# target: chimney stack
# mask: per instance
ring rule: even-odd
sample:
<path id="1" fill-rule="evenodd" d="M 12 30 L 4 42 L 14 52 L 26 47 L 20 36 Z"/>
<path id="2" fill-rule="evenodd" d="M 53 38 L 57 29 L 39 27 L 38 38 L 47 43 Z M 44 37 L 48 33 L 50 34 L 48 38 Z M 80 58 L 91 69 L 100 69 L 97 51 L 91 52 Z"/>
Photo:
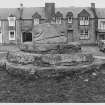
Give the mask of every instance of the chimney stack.
<path id="1" fill-rule="evenodd" d="M 20 9 L 23 9 L 23 3 L 20 3 Z"/>
<path id="2" fill-rule="evenodd" d="M 23 9 L 23 3 L 21 3 L 20 6 L 20 19 L 22 19 Z"/>
<path id="3" fill-rule="evenodd" d="M 51 21 L 52 18 L 55 14 L 55 3 L 47 2 L 45 4 L 45 15 L 48 20 Z"/>
<path id="4" fill-rule="evenodd" d="M 95 9 L 95 3 L 91 3 L 91 8 L 94 9 Z"/>

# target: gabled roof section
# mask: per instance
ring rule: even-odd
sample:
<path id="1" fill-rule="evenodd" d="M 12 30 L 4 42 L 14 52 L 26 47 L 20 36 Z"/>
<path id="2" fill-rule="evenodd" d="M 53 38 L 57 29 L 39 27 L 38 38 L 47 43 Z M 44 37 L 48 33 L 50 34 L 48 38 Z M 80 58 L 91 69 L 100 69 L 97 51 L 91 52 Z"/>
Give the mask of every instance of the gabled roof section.
<path id="1" fill-rule="evenodd" d="M 63 18 L 63 14 L 59 11 L 57 11 L 55 15 L 55 17 L 59 17 Z"/>
<path id="2" fill-rule="evenodd" d="M 72 12 L 68 12 L 66 15 L 67 19 L 69 17 L 73 17 L 73 13 Z"/>
<path id="3" fill-rule="evenodd" d="M 69 12 L 72 12 L 73 13 L 73 17 L 76 18 L 77 18 L 79 13 L 84 9 L 90 14 L 90 18 L 94 18 L 94 15 L 90 7 L 63 7 L 61 8 L 56 8 L 55 11 L 60 11 L 63 15 L 64 18 L 66 18 L 66 14 Z"/>
<path id="4" fill-rule="evenodd" d="M 90 7 L 62 7 L 60 8 L 55 8 L 55 13 L 58 13 L 55 15 L 60 16 L 66 18 L 66 16 L 68 12 L 72 12 L 73 13 L 73 17 L 76 18 L 77 18 L 79 13 L 85 9 L 87 12 L 88 13 L 90 14 L 90 18 L 94 18 L 94 16 L 93 12 L 92 12 Z M 23 16 L 22 14 L 23 19 L 32 19 L 33 13 L 34 15 L 37 11 L 38 15 L 39 13 L 42 19 L 46 19 L 45 14 L 45 7 L 23 7 Z M 9 14 L 13 14 L 18 20 L 19 16 L 19 9 L 17 8 L 0 8 L 0 15 L 1 19 L 6 19 L 11 15 Z M 105 9 L 96 9 L 96 14 L 97 12 L 98 17 L 105 17 Z"/>
<path id="5" fill-rule="evenodd" d="M 89 17 L 90 15 L 84 8 L 78 15 L 78 17 L 84 16 L 85 18 L 85 16 Z"/>
<path id="6" fill-rule="evenodd" d="M 29 7 L 24 7 L 23 10 L 23 19 L 32 19 L 33 14 L 35 14 L 35 12 L 36 12 L 41 15 L 41 18 L 44 19 L 45 19 L 45 14 L 44 7 L 31 7 L 27 8 Z"/>
<path id="7" fill-rule="evenodd" d="M 10 13 L 9 17 L 15 17 L 15 15 L 11 14 Z"/>
<path id="8" fill-rule="evenodd" d="M 41 19 L 41 15 L 37 12 L 36 11 L 32 17 L 34 18 L 38 18 Z"/>

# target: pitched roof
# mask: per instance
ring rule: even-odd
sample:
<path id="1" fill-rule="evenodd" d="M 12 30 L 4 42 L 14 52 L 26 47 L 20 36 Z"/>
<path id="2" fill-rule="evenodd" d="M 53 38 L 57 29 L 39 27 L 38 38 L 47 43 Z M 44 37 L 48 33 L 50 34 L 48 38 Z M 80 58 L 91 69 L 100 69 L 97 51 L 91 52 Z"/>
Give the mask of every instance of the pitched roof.
<path id="1" fill-rule="evenodd" d="M 66 18 L 66 14 L 69 12 L 72 12 L 73 13 L 73 17 L 76 18 L 77 18 L 79 13 L 84 9 L 90 14 L 90 18 L 94 18 L 93 12 L 92 12 L 90 7 L 65 7 L 61 8 L 56 8 L 56 11 L 60 11 L 63 15 L 64 18 Z"/>
<path id="2" fill-rule="evenodd" d="M 68 12 L 66 15 L 66 17 L 72 17 L 73 15 L 73 13 L 72 12 Z"/>
<path id="3" fill-rule="evenodd" d="M 78 14 L 84 9 L 90 14 L 90 17 L 94 17 L 94 16 L 92 12 L 90 7 L 63 7 L 59 8 L 55 8 L 55 13 L 59 11 L 62 15 L 63 13 L 63 16 L 65 19 L 68 12 L 72 12 L 73 13 L 73 17 L 76 18 L 77 18 Z M 23 18 L 26 19 L 32 19 L 32 17 L 34 14 L 36 12 L 41 15 L 42 18 L 45 19 L 45 8 L 43 7 L 24 7 L 23 10 Z M 16 16 L 18 19 L 19 17 L 19 12 L 18 8 L 0 8 L 0 18 L 3 19 L 7 19 L 10 14 L 12 14 Z M 97 13 L 102 16 L 105 15 L 105 10 L 104 12 L 105 9 L 99 9 L 98 8 Z"/>
<path id="4" fill-rule="evenodd" d="M 62 15 L 63 13 L 63 16 L 65 19 L 68 12 L 72 12 L 73 13 L 73 17 L 76 18 L 77 18 L 78 14 L 84 9 L 89 13 L 91 18 L 95 17 L 94 16 L 92 12 L 90 7 L 63 7 L 59 8 L 55 8 L 55 13 L 59 11 Z M 23 18 L 27 19 L 31 19 L 34 13 L 36 12 L 40 14 L 43 19 L 47 18 L 45 16 L 45 8 L 43 7 L 32 7 L 28 8 L 24 7 L 23 12 Z"/>
<path id="5" fill-rule="evenodd" d="M 14 17 L 16 15 L 10 14 L 9 17 Z"/>
<path id="6" fill-rule="evenodd" d="M 92 12 L 90 7 L 61 7 L 59 8 L 55 8 L 55 12 L 60 11 L 60 13 L 62 13 L 64 18 L 66 18 L 66 16 L 68 12 L 72 12 L 73 13 L 73 17 L 76 18 L 77 18 L 78 14 L 84 9 L 91 15 L 89 16 L 93 18 L 94 16 Z M 24 7 L 23 12 L 23 18 L 26 19 L 32 19 L 32 17 L 35 13 L 36 12 L 41 15 L 42 18 L 45 18 L 45 13 L 44 9 L 45 11 L 44 7 Z M 19 17 L 19 12 L 18 8 L 0 8 L 0 18 L 3 19 L 7 19 L 11 14 L 17 17 L 18 19 Z M 105 18 L 105 8 L 96 8 L 96 13 L 99 19 L 100 18 Z"/>
<path id="7" fill-rule="evenodd" d="M 32 19 L 32 17 L 35 13 L 36 12 L 40 14 L 42 18 L 45 18 L 44 9 L 44 7 L 24 7 L 23 10 L 23 18 L 26 19 Z M 7 19 L 11 14 L 17 17 L 18 19 L 19 17 L 19 12 L 18 8 L 0 8 L 0 18 L 3 19 Z"/>
<path id="8" fill-rule="evenodd" d="M 105 8 L 96 8 L 96 13 L 99 19 L 100 18 L 105 18 Z"/>
<path id="9" fill-rule="evenodd" d="M 57 11 L 55 15 L 57 17 L 63 17 L 63 14 L 59 11 Z"/>
<path id="10" fill-rule="evenodd" d="M 0 8 L 0 19 L 7 19 L 11 14 L 17 17 L 18 19 L 19 15 L 18 9 L 14 8 Z"/>
<path id="11" fill-rule="evenodd" d="M 80 16 L 90 16 L 88 12 L 84 9 L 77 15 Z"/>
<path id="12" fill-rule="evenodd" d="M 23 18 L 26 19 L 32 19 L 32 17 L 35 13 L 36 12 L 41 15 L 42 18 L 46 18 L 45 17 L 44 7 L 30 7 L 28 8 L 24 7 L 23 10 Z"/>
<path id="13" fill-rule="evenodd" d="M 39 18 L 40 20 L 41 16 L 38 12 L 35 12 L 33 16 L 31 17 L 35 18 Z"/>

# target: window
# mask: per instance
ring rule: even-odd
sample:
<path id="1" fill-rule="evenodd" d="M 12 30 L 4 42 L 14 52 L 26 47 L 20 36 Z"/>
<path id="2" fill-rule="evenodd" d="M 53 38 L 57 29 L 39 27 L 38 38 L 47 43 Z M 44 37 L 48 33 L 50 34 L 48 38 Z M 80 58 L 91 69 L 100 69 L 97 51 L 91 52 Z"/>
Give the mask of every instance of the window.
<path id="1" fill-rule="evenodd" d="M 72 23 L 72 17 L 68 17 L 68 23 Z"/>
<path id="2" fill-rule="evenodd" d="M 80 25 L 89 25 L 89 17 L 80 17 Z"/>
<path id="3" fill-rule="evenodd" d="M 9 33 L 9 40 L 15 40 L 15 30 L 10 30 Z"/>
<path id="4" fill-rule="evenodd" d="M 59 17 L 57 18 L 56 19 L 56 24 L 61 24 L 61 18 Z"/>
<path id="5" fill-rule="evenodd" d="M 101 30 L 105 29 L 105 21 L 101 21 L 100 24 L 100 29 L 103 29 Z"/>
<path id="6" fill-rule="evenodd" d="M 15 26 L 15 22 L 16 18 L 14 17 L 8 17 L 9 25 L 10 26 Z"/>
<path id="7" fill-rule="evenodd" d="M 39 24 L 39 20 L 40 19 L 36 18 L 34 20 L 34 25 L 35 25 Z"/>
<path id="8" fill-rule="evenodd" d="M 23 32 L 22 35 L 23 42 L 32 42 L 32 33 L 30 32 Z"/>
<path id="9" fill-rule="evenodd" d="M 83 29 L 85 30 L 81 30 L 80 33 L 80 39 L 89 39 L 89 33 L 87 29 Z"/>

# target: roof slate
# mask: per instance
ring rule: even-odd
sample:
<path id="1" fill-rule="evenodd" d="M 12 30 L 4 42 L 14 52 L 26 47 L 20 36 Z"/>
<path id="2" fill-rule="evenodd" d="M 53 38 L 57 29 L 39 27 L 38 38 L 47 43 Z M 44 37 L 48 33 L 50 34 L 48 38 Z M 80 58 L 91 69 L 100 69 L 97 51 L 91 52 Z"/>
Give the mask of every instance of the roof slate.
<path id="1" fill-rule="evenodd" d="M 100 18 L 105 18 L 105 8 L 96 8 L 96 13 L 99 19 Z"/>
<path id="2" fill-rule="evenodd" d="M 56 8 L 56 11 L 60 11 L 63 15 L 64 19 L 65 18 L 67 13 L 70 12 L 74 13 L 73 14 L 73 17 L 76 18 L 77 18 L 79 13 L 84 9 L 90 14 L 90 18 L 94 18 L 94 16 L 91 10 L 91 8 L 87 7 L 71 7 L 65 8 L 67 7 L 63 8 Z"/>
<path id="3" fill-rule="evenodd" d="M 32 7 L 28 8 L 24 7 L 23 10 L 23 18 L 26 19 L 32 19 L 32 17 L 35 13 L 36 11 L 40 16 L 41 14 L 41 16 L 44 20 L 45 16 L 44 7 Z"/>
<path id="4" fill-rule="evenodd" d="M 90 7 L 62 7 L 58 8 L 55 8 L 55 13 L 59 11 L 62 13 L 64 18 L 66 18 L 66 16 L 68 12 L 72 12 L 73 13 L 73 17 L 76 18 L 77 18 L 78 14 L 84 9 L 89 13 L 91 18 L 94 18 L 94 16 L 92 12 Z M 44 9 L 45 11 L 44 7 L 24 7 L 23 10 L 23 18 L 26 19 L 32 19 L 32 16 L 36 13 L 34 12 L 38 12 L 44 20 L 45 18 L 46 20 L 45 16 L 45 12 Z M 0 8 L 0 18 L 3 19 L 7 19 L 10 14 L 12 14 L 16 16 L 18 19 L 19 17 L 19 12 L 18 8 Z M 100 18 L 105 18 L 105 8 L 96 8 L 96 13 L 99 19 Z"/>
<path id="5" fill-rule="evenodd" d="M 18 18 L 19 16 L 18 9 L 14 8 L 0 8 L 0 18 L 2 19 L 6 19 L 12 14 Z"/>

